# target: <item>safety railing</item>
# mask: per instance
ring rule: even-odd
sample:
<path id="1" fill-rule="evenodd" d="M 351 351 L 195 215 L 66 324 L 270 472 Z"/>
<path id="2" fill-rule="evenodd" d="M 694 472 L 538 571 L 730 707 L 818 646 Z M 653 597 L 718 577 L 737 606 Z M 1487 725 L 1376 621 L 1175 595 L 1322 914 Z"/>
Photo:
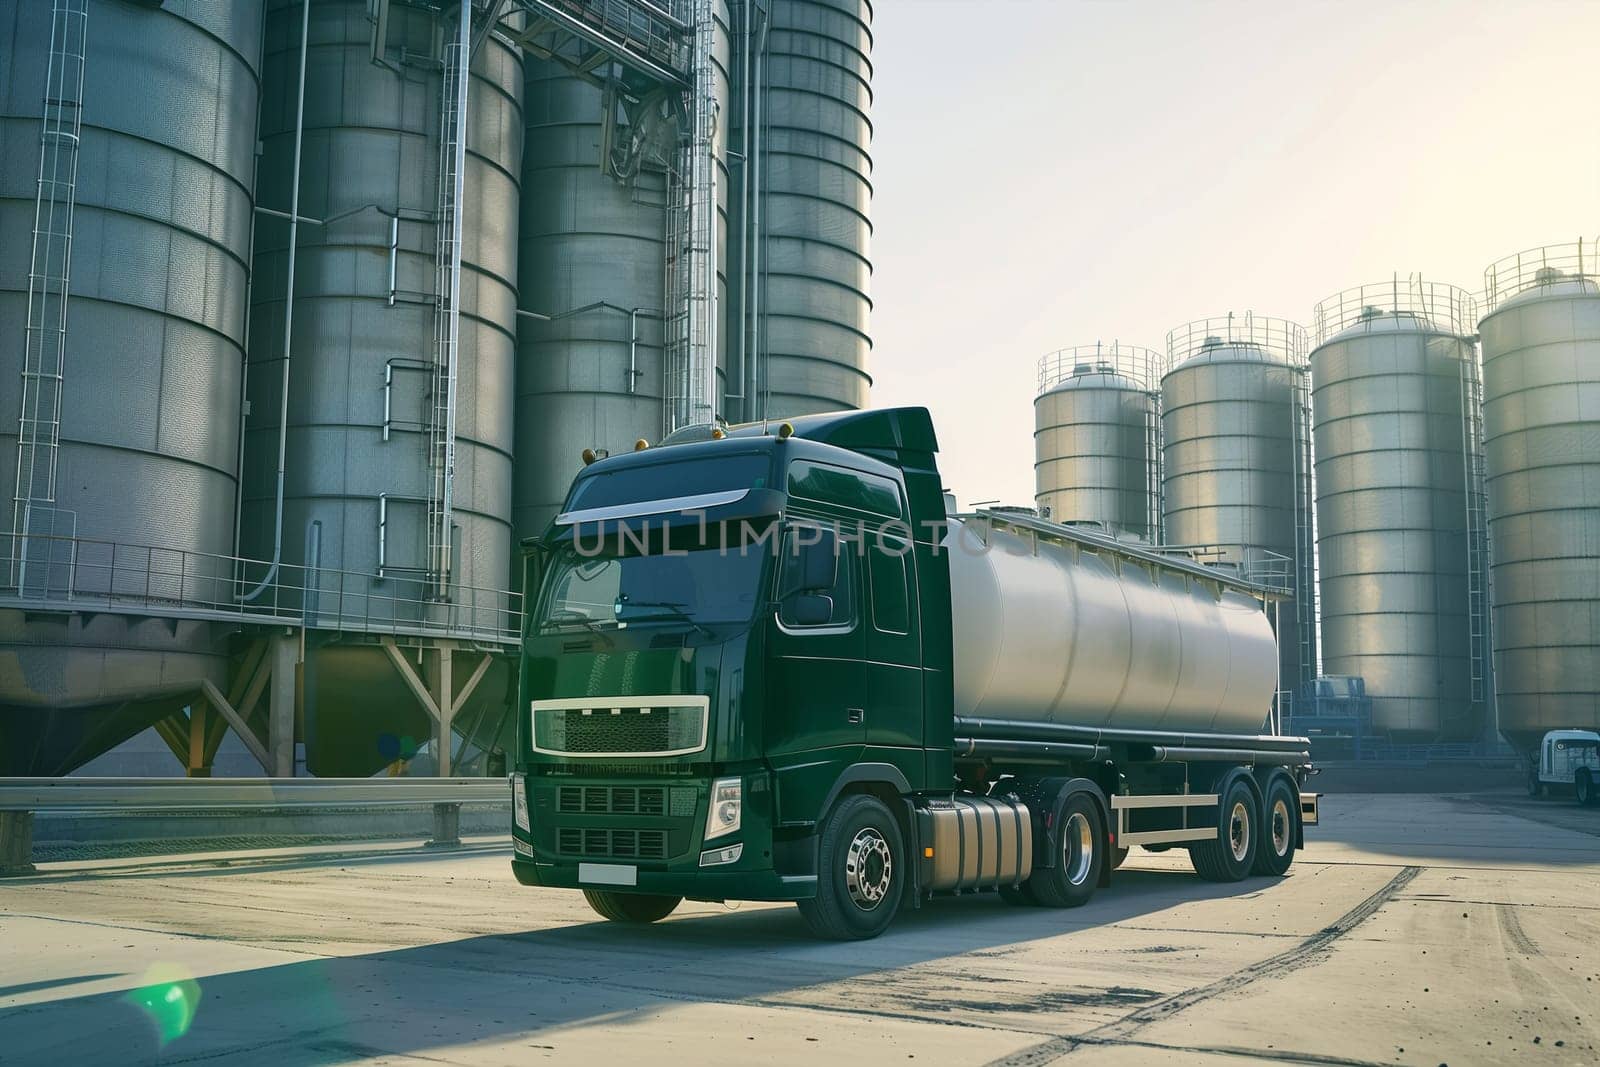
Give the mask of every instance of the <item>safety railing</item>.
<path id="1" fill-rule="evenodd" d="M 1473 294 L 1457 286 L 1423 280 L 1420 275 L 1414 274 L 1403 280 L 1396 275 L 1389 281 L 1366 284 L 1343 290 L 1319 302 L 1315 307 L 1313 330 L 1315 344 L 1320 346 L 1334 336 L 1354 327 L 1379 322 L 1385 317 L 1410 317 L 1421 328 L 1467 337 L 1475 333 L 1478 320 L 1477 301 Z"/>
<path id="2" fill-rule="evenodd" d="M 139 811 L 418 806 L 434 804 L 506 803 L 511 799 L 506 778 L 146 778 L 82 777 L 0 778 L 0 811 Z"/>
<path id="3" fill-rule="evenodd" d="M 1159 551 L 1164 554 L 1188 558 L 1199 564 L 1236 575 L 1239 580 L 1275 592 L 1290 595 L 1294 592 L 1296 571 L 1293 559 L 1289 556 L 1252 546 L 1208 544 L 1198 545 L 1161 545 Z"/>
<path id="4" fill-rule="evenodd" d="M 504 589 L 451 584 L 448 599 L 439 599 L 428 575 L 377 575 L 329 568 L 281 565 L 274 581 L 260 597 L 247 602 L 241 598 L 269 573 L 269 562 L 183 550 L 68 537 L 34 537 L 0 539 L 0 575 L 23 575 L 0 588 L 0 603 L 37 609 L 122 611 L 292 625 L 348 632 L 382 633 L 514 643 L 519 639 L 522 615 L 520 594 Z"/>
<path id="5" fill-rule="evenodd" d="M 1161 369 L 1162 376 L 1187 359 L 1210 352 L 1241 348 L 1259 348 L 1270 360 L 1298 366 L 1304 365 L 1308 357 L 1308 335 L 1305 327 L 1294 321 L 1244 311 L 1194 320 L 1176 327 L 1168 332 L 1166 360 Z"/>
<path id="6" fill-rule="evenodd" d="M 1572 243 L 1555 244 L 1522 251 L 1495 261 L 1485 270 L 1483 302 L 1485 313 L 1493 312 L 1502 303 L 1530 289 L 1565 283 L 1588 283 L 1596 292 L 1600 291 L 1600 236 L 1592 240 L 1580 239 Z"/>
<path id="7" fill-rule="evenodd" d="M 1148 390 L 1157 388 L 1162 357 L 1157 350 L 1114 342 L 1107 344 L 1101 342 L 1064 348 L 1045 354 L 1038 362 L 1038 391 L 1042 393 L 1069 379 L 1092 374 L 1112 374 L 1129 379 L 1139 388 Z"/>

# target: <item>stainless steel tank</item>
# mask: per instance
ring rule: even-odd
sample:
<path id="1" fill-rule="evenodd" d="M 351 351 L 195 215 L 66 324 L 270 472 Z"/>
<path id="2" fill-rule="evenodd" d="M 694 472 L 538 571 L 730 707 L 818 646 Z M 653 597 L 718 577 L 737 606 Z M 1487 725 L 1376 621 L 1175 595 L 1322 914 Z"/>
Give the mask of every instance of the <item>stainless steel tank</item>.
<path id="1" fill-rule="evenodd" d="M 1161 563 L 1120 560 L 1067 527 L 1043 536 L 982 514 L 951 519 L 943 541 L 952 577 L 955 709 L 957 716 L 1126 729 L 1256 734 L 1262 731 L 1273 697 L 1277 662 L 1273 633 L 1259 600 Z"/>
<path id="2" fill-rule="evenodd" d="M 1039 364 L 1039 392 L 1035 398 L 1036 502 L 1042 514 L 1054 521 L 1096 523 L 1113 533 L 1154 542 L 1159 524 L 1158 448 L 1159 434 L 1156 371 L 1161 359 L 1155 351 L 1135 346 L 1097 344 L 1066 349 L 1044 355 Z"/>
<path id="3" fill-rule="evenodd" d="M 866 406 L 871 379 L 868 367 L 870 348 L 871 53 L 870 0 L 770 0 L 762 93 L 759 219 L 751 218 L 759 253 L 759 359 L 748 418 L 771 418 Z"/>
<path id="4" fill-rule="evenodd" d="M 1161 381 L 1163 444 L 1163 542 L 1169 545 L 1203 547 L 1214 562 L 1234 564 L 1246 572 L 1284 568 L 1299 572 L 1296 604 L 1280 606 L 1277 615 L 1281 663 L 1280 688 L 1291 689 L 1314 675 L 1313 627 L 1300 621 L 1310 618 L 1310 475 L 1306 468 L 1305 329 L 1293 322 L 1248 313 L 1193 321 L 1169 332 L 1167 362 Z"/>
<path id="5" fill-rule="evenodd" d="M 1491 598 L 1498 724 L 1508 741 L 1527 751 L 1545 730 L 1556 728 L 1600 728 L 1600 271 L 1594 242 L 1532 250 L 1498 261 L 1486 273 L 1486 314 L 1481 323 L 1488 504 L 1492 567 Z"/>
<path id="6" fill-rule="evenodd" d="M 319 775 L 368 775 L 390 762 L 397 738 L 431 736 L 431 722 L 380 647 L 335 638 L 345 629 L 397 629 L 427 623 L 442 637 L 458 627 L 493 628 L 510 601 L 513 421 L 519 185 L 522 155 L 522 56 L 495 34 L 485 37 L 471 64 L 466 123 L 451 526 L 453 559 L 441 590 L 430 544 L 430 500 L 436 501 L 433 427 L 446 425 L 436 401 L 438 263 L 444 50 L 457 39 L 456 5 L 390 4 L 379 64 L 373 61 L 373 25 L 364 0 L 321 0 L 310 7 L 300 194 L 300 223 L 293 295 L 282 560 L 276 587 L 262 598 L 306 613 L 312 628 L 303 671 L 303 729 L 308 769 Z M 288 226 L 275 216 L 258 223 L 252 308 L 242 551 L 254 560 L 270 560 L 274 543 L 274 502 L 287 295 Z M 301 22 L 300 0 L 269 0 L 263 72 L 261 206 L 283 213 L 291 207 Z M 503 719 L 507 667 L 500 662 L 456 719 L 457 731 L 492 734 Z M 246 575 L 259 580 L 266 568 L 258 563 Z"/>
<path id="7" fill-rule="evenodd" d="M 1415 281 L 1364 286 L 1337 294 L 1316 306 L 1317 346 L 1311 354 L 1323 669 L 1327 674 L 1361 676 L 1372 703 L 1372 725 L 1394 741 L 1410 743 L 1475 739 L 1480 727 L 1483 693 L 1473 694 L 1472 611 L 1482 612 L 1482 596 L 1470 596 L 1468 554 L 1471 523 L 1468 492 L 1475 438 L 1467 427 L 1475 375 L 1475 302 L 1463 289 Z"/>
<path id="8" fill-rule="evenodd" d="M 0 774 L 63 774 L 172 711 L 174 694 L 192 692 L 202 679 L 225 682 L 225 650 L 212 624 L 161 618 L 159 603 L 222 596 L 233 544 L 240 387 L 248 269 L 261 28 L 260 0 L 144 6 L 101 0 L 59 5 L 87 13 L 58 43 L 58 51 L 84 56 L 68 304 L 61 363 L 59 448 L 31 448 L 33 475 L 17 490 L 20 401 L 52 407 L 51 385 L 23 381 L 29 304 L 30 269 L 49 277 L 61 269 L 58 256 L 33 257 L 37 205 L 56 194 L 54 233 L 67 232 L 65 184 L 40 189 L 41 135 L 47 97 L 71 99 L 75 88 L 46 90 L 54 8 L 52 0 L 0 0 L 0 329 L 0 619 Z M 114 588 L 146 614 L 75 614 L 20 610 L 101 598 Z M 30 498 L 27 542 L 12 536 L 17 496 Z M 45 468 L 54 450 L 57 470 L 53 500 L 46 486 Z M 34 564 L 20 580 L 11 563 L 24 554 Z M 35 302 L 35 311 L 58 316 L 59 303 Z M 41 424 L 31 442 L 54 436 Z"/>
<path id="9" fill-rule="evenodd" d="M 299 211 L 315 221 L 299 225 L 290 363 L 289 428 L 283 535 L 286 585 L 299 584 L 307 566 L 347 574 L 321 596 L 322 616 L 421 618 L 428 585 L 428 501 L 434 490 L 428 428 L 435 418 L 436 310 L 443 40 L 452 40 L 455 25 L 423 7 L 395 4 L 389 10 L 385 66 L 370 60 L 372 28 L 363 0 L 332 0 L 311 5 Z M 472 64 L 468 102 L 453 496 L 453 588 L 503 589 L 510 571 L 512 446 L 517 260 L 516 230 L 523 133 L 521 56 L 493 34 L 485 39 Z M 287 266 L 287 223 L 265 217 L 257 229 L 243 523 L 243 552 L 258 561 L 271 558 Z M 301 12 L 300 0 L 269 0 L 263 78 L 261 204 L 285 212 L 291 200 Z"/>

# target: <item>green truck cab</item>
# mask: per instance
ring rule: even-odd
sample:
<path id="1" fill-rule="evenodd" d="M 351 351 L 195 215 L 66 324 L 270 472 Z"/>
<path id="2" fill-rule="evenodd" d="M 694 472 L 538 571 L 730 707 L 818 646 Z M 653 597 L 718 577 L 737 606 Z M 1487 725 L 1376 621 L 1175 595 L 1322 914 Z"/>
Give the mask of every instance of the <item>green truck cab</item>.
<path id="1" fill-rule="evenodd" d="M 589 463 L 545 533 L 527 545 L 527 610 L 520 673 L 514 774 L 513 872 L 524 885 L 582 889 L 597 912 L 612 920 L 646 922 L 666 916 L 682 899 L 796 901 L 815 931 L 831 937 L 871 937 L 885 929 L 902 903 L 918 904 L 932 892 L 993 888 L 1029 902 L 1078 904 L 1110 876 L 1117 816 L 1107 798 L 1119 788 L 1111 748 L 1077 736 L 1032 736 L 1026 724 L 967 723 L 958 767 L 949 553 L 941 549 L 946 513 L 931 419 L 923 408 L 803 416 L 786 423 L 683 432 L 654 447 Z M 1285 831 L 1296 842 L 1303 805 L 1296 794 Z"/>

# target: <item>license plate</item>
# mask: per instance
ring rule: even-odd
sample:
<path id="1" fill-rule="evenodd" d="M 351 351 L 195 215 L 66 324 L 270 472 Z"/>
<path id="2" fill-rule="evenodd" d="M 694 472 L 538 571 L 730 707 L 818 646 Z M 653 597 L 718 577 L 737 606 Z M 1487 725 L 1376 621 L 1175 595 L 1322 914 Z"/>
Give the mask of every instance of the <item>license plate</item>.
<path id="1" fill-rule="evenodd" d="M 637 885 L 637 867 L 632 865 L 579 863 L 579 881 L 596 884 L 633 887 Z"/>

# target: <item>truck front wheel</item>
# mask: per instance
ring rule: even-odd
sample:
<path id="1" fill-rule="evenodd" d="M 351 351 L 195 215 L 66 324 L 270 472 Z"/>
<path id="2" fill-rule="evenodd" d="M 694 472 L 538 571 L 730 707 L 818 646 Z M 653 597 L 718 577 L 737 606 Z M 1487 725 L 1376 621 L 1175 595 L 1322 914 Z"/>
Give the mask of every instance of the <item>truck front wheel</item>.
<path id="1" fill-rule="evenodd" d="M 681 902 L 683 898 L 679 896 L 625 893 L 613 891 L 583 889 L 583 894 L 587 902 L 596 913 L 609 921 L 636 924 L 646 924 L 655 922 L 669 915 Z"/>
<path id="2" fill-rule="evenodd" d="M 1587 768 L 1580 768 L 1575 775 L 1574 787 L 1577 803 L 1582 806 L 1594 806 L 1600 802 L 1600 797 L 1597 792 L 1591 771 Z"/>
<path id="3" fill-rule="evenodd" d="M 906 876 L 903 841 L 899 825 L 889 808 L 873 796 L 855 795 L 842 800 L 827 820 L 820 839 L 817 897 L 797 902 L 800 913 L 815 934 L 835 941 L 874 938 L 889 926 L 898 911 Z"/>
<path id="4" fill-rule="evenodd" d="M 1035 869 L 1027 884 L 1039 904 L 1049 907 L 1074 907 L 1083 905 L 1091 898 L 1101 878 L 1103 865 L 1108 862 L 1106 831 L 1099 807 L 1088 793 L 1076 793 L 1069 797 L 1062 809 L 1059 824 L 1059 846 L 1053 867 Z"/>
<path id="5" fill-rule="evenodd" d="M 1219 826 L 1216 838 L 1189 847 L 1189 851 L 1194 868 L 1202 879 L 1217 882 L 1238 882 L 1250 874 L 1255 862 L 1259 840 L 1258 829 L 1259 811 L 1253 791 L 1243 780 L 1235 780 L 1222 797 L 1219 809 Z"/>

